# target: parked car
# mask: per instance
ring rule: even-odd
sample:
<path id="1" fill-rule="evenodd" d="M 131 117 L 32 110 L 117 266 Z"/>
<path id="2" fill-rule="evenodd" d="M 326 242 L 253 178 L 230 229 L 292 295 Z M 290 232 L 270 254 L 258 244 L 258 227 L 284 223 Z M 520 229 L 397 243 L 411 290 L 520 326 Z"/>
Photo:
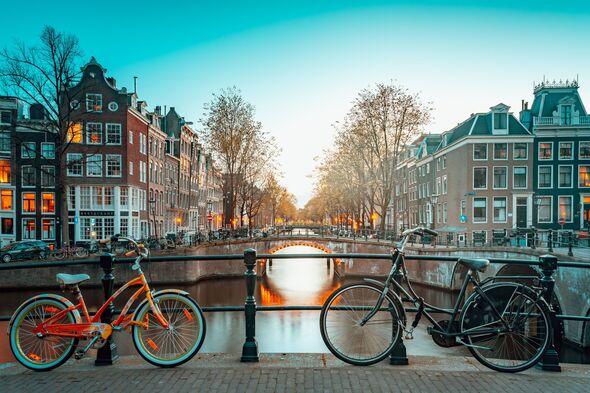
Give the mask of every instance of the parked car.
<path id="1" fill-rule="evenodd" d="M 8 263 L 15 260 L 36 259 L 46 259 L 49 254 L 50 250 L 48 246 L 45 242 L 38 240 L 31 240 L 25 241 L 14 242 L 5 246 L 0 249 L 0 260 L 5 263 Z"/>

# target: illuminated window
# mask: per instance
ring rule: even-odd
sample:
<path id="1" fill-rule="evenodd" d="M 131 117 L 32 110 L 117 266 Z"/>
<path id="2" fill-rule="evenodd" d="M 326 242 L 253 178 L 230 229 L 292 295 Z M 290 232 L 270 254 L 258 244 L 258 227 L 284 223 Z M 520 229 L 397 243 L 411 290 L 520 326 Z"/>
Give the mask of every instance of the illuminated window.
<path id="1" fill-rule="evenodd" d="M 579 166 L 579 186 L 582 187 L 590 187 L 590 166 L 586 165 L 587 166 Z"/>
<path id="2" fill-rule="evenodd" d="M 552 158 L 552 151 L 553 143 L 549 142 L 545 142 L 547 143 L 539 143 L 539 160 L 551 160 Z"/>
<path id="3" fill-rule="evenodd" d="M 560 142 L 559 145 L 559 159 L 568 159 L 568 160 L 573 158 L 573 142 Z"/>
<path id="4" fill-rule="evenodd" d="M 42 193 L 42 212 L 45 213 L 54 213 L 55 211 L 55 194 L 53 193 Z"/>
<path id="5" fill-rule="evenodd" d="M 102 123 L 87 123 L 86 128 L 86 143 L 89 144 L 102 144 Z"/>
<path id="6" fill-rule="evenodd" d="M 566 222 L 572 222 L 572 209 L 573 197 L 571 196 L 560 196 L 559 199 L 559 218 L 563 218 Z"/>
<path id="7" fill-rule="evenodd" d="M 3 210 L 13 210 L 13 190 L 5 189 L 4 189 L 0 191 L 0 209 Z"/>
<path id="8" fill-rule="evenodd" d="M 42 239 L 45 240 L 50 240 L 55 239 L 55 220 L 53 219 L 42 219 Z"/>
<path id="9" fill-rule="evenodd" d="M 9 235 L 13 234 L 14 230 L 14 220 L 11 218 L 2 218 L 1 221 L 1 234 L 5 235 Z"/>
<path id="10" fill-rule="evenodd" d="M 11 181 L 11 170 L 10 161 L 8 160 L 0 160 L 0 183 L 10 183 Z"/>
<path id="11" fill-rule="evenodd" d="M 580 142 L 579 145 L 579 158 L 582 159 L 590 159 L 590 142 Z"/>
<path id="12" fill-rule="evenodd" d="M 23 212 L 28 213 L 34 213 L 36 210 L 36 203 L 35 193 L 24 193 L 22 194 L 23 202 Z"/>
<path id="13" fill-rule="evenodd" d="M 67 140 L 72 143 L 82 143 L 82 124 L 80 123 L 72 123 L 68 129 Z"/>
<path id="14" fill-rule="evenodd" d="M 22 238 L 25 239 L 35 239 L 36 237 L 36 229 L 35 220 L 33 219 L 23 219 L 22 221 L 23 225 L 23 229 Z"/>

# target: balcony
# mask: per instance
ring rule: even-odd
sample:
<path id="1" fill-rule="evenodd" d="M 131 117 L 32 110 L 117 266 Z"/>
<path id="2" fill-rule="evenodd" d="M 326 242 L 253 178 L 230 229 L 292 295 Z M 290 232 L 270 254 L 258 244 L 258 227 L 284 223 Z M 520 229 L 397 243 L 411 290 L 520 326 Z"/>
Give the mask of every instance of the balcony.
<path id="1" fill-rule="evenodd" d="M 577 117 L 572 117 L 568 123 L 564 123 L 560 117 L 534 117 L 534 125 L 543 127 L 546 126 L 558 126 L 562 127 L 579 126 L 590 126 L 590 116 L 581 116 Z"/>

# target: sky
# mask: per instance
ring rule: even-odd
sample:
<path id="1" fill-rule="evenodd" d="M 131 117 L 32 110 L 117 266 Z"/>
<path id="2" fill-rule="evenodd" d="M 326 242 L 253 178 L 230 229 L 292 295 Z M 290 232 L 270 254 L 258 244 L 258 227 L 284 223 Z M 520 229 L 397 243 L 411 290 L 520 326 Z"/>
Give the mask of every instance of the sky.
<path id="1" fill-rule="evenodd" d="M 370 1 L 339 0 L 228 1 L 219 2 L 187 1 L 45 1 L 30 0 L 3 4 L 0 19 L 0 47 L 11 45 L 15 39 L 34 45 L 43 26 L 47 24 L 78 36 L 86 59 L 93 55 L 121 85 L 132 89 L 134 76 L 138 76 L 138 95 L 151 106 L 172 106 L 198 129 L 204 105 L 216 91 L 236 85 L 256 108 L 256 116 L 266 131 L 274 135 L 282 151 L 276 159 L 283 173 L 282 182 L 297 198 L 300 207 L 313 195 L 313 172 L 322 153 L 331 146 L 335 133 L 331 124 L 343 119 L 359 91 L 376 83 L 393 81 L 421 94 L 424 100 L 433 104 L 433 120 L 423 131 L 438 133 L 449 129 L 475 112 L 483 112 L 501 102 L 511 106 L 511 110 L 518 114 L 523 99 L 532 103 L 533 83 L 544 79 L 579 79 L 582 99 L 590 102 L 590 2 L 575 0 L 564 2 L 522 1 Z"/>

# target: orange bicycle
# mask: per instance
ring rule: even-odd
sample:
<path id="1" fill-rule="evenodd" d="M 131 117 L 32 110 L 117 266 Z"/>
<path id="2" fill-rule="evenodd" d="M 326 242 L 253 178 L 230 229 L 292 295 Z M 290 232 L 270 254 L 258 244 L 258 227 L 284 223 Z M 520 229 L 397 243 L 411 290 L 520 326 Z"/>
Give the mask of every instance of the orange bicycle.
<path id="1" fill-rule="evenodd" d="M 140 265 L 141 261 L 149 255 L 148 249 L 129 238 L 115 236 L 110 239 L 101 241 L 101 243 L 115 242 L 121 239 L 129 241 L 136 249 L 124 255 L 138 254 L 131 268 L 137 271 L 138 276 L 119 288 L 91 318 L 78 285 L 90 278 L 87 274 L 72 275 L 61 273 L 56 276 L 58 282 L 63 289 L 71 290 L 77 301 L 76 305 L 66 298 L 56 294 L 44 294 L 36 296 L 26 301 L 16 310 L 9 323 L 8 331 L 11 350 L 17 360 L 26 367 L 36 371 L 47 371 L 62 365 L 75 353 L 75 359 L 81 359 L 89 349 L 102 347 L 113 332 L 130 329 L 136 349 L 145 360 L 160 367 L 172 367 L 185 363 L 197 353 L 204 341 L 206 330 L 205 320 L 202 311 L 196 301 L 185 291 L 173 289 L 157 291 L 151 290 Z M 129 299 L 114 322 L 110 323 L 101 323 L 100 318 L 109 305 L 124 291 L 132 286 L 140 286 Z M 144 297 L 132 315 L 127 315 L 132 305 L 142 296 Z M 80 340 L 88 341 L 84 347 L 77 349 Z"/>

